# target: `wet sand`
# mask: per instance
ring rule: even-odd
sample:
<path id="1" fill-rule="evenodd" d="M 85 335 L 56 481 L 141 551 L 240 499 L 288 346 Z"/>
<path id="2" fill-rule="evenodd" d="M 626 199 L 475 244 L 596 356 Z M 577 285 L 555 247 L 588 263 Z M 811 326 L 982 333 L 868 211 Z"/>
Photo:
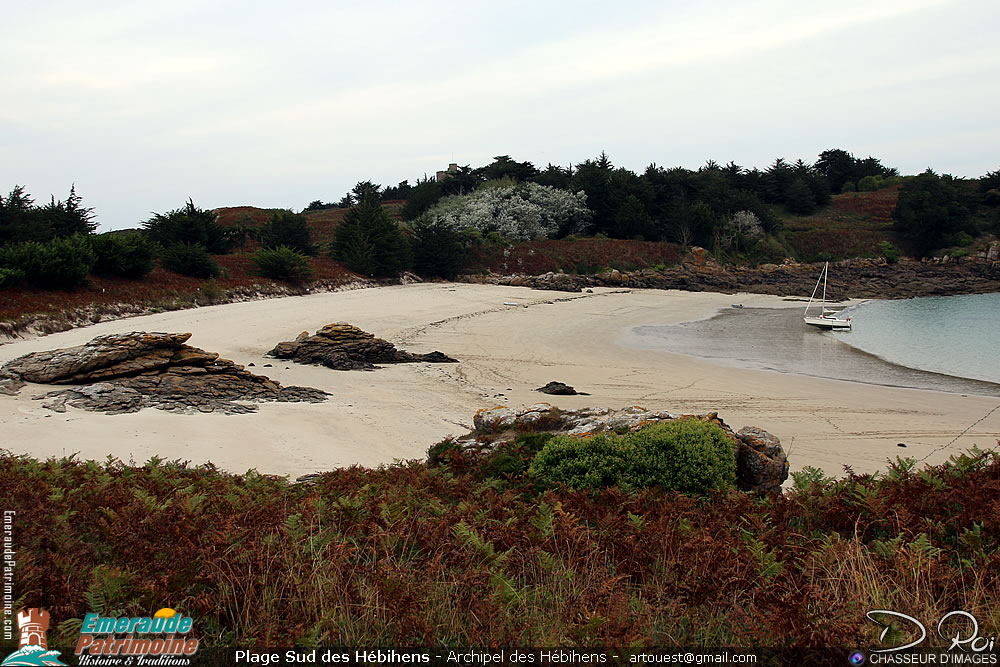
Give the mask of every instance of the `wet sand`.
<path id="1" fill-rule="evenodd" d="M 795 306 L 779 308 L 729 308 L 706 320 L 662 327 L 648 326 L 635 327 L 635 332 L 649 348 L 698 357 L 735 367 L 750 368 L 878 385 L 1000 397 L 1000 384 L 909 368 L 887 361 L 849 345 L 850 332 L 818 330 L 802 324 L 802 307 Z"/>

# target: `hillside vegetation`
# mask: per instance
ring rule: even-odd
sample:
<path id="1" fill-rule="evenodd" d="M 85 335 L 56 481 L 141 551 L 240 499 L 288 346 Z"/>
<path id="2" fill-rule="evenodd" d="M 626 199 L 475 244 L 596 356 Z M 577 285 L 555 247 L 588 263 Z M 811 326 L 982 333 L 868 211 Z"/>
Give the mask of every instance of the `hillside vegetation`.
<path id="1" fill-rule="evenodd" d="M 480 168 L 454 165 L 436 178 L 386 187 L 361 180 L 335 204 L 314 200 L 302 212 L 241 206 L 205 211 L 189 200 L 184 206 L 141 222 L 139 230 L 94 234 L 94 214 L 71 187 L 69 199 L 38 207 L 20 185 L 0 201 L 0 325 L 8 336 L 30 326 L 42 330 L 129 313 L 292 292 L 372 280 L 395 280 L 405 272 L 450 279 L 466 274 L 548 273 L 595 274 L 613 271 L 661 270 L 686 261 L 691 247 L 703 247 L 720 265 L 749 266 L 862 258 L 895 262 L 902 256 L 946 255 L 951 259 L 982 255 L 1000 231 L 1000 170 L 972 180 L 927 172 L 905 177 L 873 157 L 861 159 L 835 148 L 821 153 L 814 164 L 777 159 L 764 170 L 710 161 L 697 170 L 650 165 L 641 175 L 613 165 L 605 153 L 571 167 L 547 166 L 544 170 L 502 155 Z M 979 276 L 972 285 L 990 285 Z"/>

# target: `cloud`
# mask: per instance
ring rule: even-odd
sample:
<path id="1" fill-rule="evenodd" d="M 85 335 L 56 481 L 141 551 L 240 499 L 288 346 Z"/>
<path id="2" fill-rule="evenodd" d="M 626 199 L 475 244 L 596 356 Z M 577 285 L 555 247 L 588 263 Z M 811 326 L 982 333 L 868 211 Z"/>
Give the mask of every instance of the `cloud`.
<path id="1" fill-rule="evenodd" d="M 814 159 L 818 151 L 838 146 L 868 154 L 880 146 L 907 156 L 926 149 L 924 161 L 946 171 L 983 160 L 979 147 L 928 138 L 950 136 L 948 125 L 991 124 L 986 112 L 1000 104 L 995 86 L 985 85 L 1000 73 L 1000 53 L 990 28 L 1000 17 L 1000 7 L 988 0 L 888 0 L 879 3 L 845 0 L 834 5 L 774 0 L 708 2 L 544 3 L 516 0 L 506 3 L 399 3 L 293 2 L 284 4 L 186 1 L 167 3 L 22 3 L 5 12 L 7 30 L 0 57 L 17 65 L 0 70 L 0 87 L 11 102 L 0 106 L 0 189 L 37 177 L 36 191 L 64 192 L 70 180 L 126 185 L 136 195 L 101 193 L 101 202 L 133 195 L 133 219 L 192 188 L 236 199 L 232 204 L 338 196 L 360 178 L 391 182 L 433 171 L 451 160 L 479 165 L 503 152 L 541 164 L 578 162 L 606 148 L 616 162 L 637 170 L 650 162 L 696 166 L 709 158 L 763 166 L 777 155 Z M 891 153 L 878 157 L 905 170 Z M 159 188 L 167 195 L 143 201 Z"/>

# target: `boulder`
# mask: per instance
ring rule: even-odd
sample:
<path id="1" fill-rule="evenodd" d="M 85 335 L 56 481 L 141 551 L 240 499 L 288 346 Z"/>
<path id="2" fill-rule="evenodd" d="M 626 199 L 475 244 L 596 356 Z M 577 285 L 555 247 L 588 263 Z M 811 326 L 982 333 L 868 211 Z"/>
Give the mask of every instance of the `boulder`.
<path id="1" fill-rule="evenodd" d="M 576 391 L 573 387 L 561 382 L 556 381 L 552 381 L 541 387 L 534 390 L 551 395 L 588 395 L 588 394 Z"/>
<path id="2" fill-rule="evenodd" d="M 751 426 L 742 428 L 736 435 L 739 440 L 737 451 L 737 478 L 739 486 L 742 490 L 764 492 L 778 491 L 784 481 L 788 478 L 789 466 L 786 455 L 777 437 L 760 428 Z"/>
<path id="3" fill-rule="evenodd" d="M 649 410 L 640 406 L 631 406 L 623 409 L 591 408 L 569 411 L 558 409 L 547 403 L 539 403 L 525 408 L 517 409 L 507 406 L 498 406 L 478 411 L 473 418 L 474 431 L 457 439 L 459 443 L 473 449 L 491 448 L 513 440 L 518 433 L 528 431 L 546 431 L 578 437 L 587 437 L 602 433 L 621 433 L 625 431 L 637 431 L 652 423 L 671 421 L 682 417 L 702 419 L 719 425 L 734 444 L 737 473 L 737 486 L 742 490 L 759 494 L 778 492 L 788 476 L 789 465 L 779 439 L 766 431 L 756 427 L 746 427 L 735 433 L 715 412 L 699 415 L 679 415 L 660 410 Z"/>
<path id="4" fill-rule="evenodd" d="M 442 363 L 458 363 L 455 359 L 437 351 L 424 354 L 413 354 L 396 348 L 390 343 L 347 323 L 334 323 L 324 326 L 313 335 L 303 332 L 293 341 L 279 342 L 268 354 L 274 358 L 291 359 L 300 363 L 321 365 L 337 370 L 374 370 L 378 364 L 417 362 Z"/>
<path id="5" fill-rule="evenodd" d="M 113 414 L 132 412 L 148 407 L 166 410 L 208 412 L 219 411 L 231 414 L 256 411 L 257 406 L 245 402 L 276 401 L 324 401 L 328 394 L 318 389 L 299 387 L 284 387 L 269 378 L 252 374 L 243 367 L 218 355 L 185 344 L 192 334 L 134 333 L 100 336 L 81 346 L 28 354 L 11 361 L 0 368 L 0 392 L 15 393 L 27 382 L 84 385 L 45 394 L 38 398 L 50 400 L 43 406 L 55 411 L 64 412 L 67 406 Z"/>

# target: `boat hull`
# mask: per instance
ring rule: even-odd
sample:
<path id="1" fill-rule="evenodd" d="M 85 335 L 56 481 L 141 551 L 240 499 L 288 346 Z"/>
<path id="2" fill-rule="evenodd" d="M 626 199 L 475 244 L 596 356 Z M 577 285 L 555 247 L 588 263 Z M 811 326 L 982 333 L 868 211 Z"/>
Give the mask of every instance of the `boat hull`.
<path id="1" fill-rule="evenodd" d="M 808 325 L 823 329 L 851 329 L 851 321 L 828 317 L 804 317 L 803 321 Z"/>

